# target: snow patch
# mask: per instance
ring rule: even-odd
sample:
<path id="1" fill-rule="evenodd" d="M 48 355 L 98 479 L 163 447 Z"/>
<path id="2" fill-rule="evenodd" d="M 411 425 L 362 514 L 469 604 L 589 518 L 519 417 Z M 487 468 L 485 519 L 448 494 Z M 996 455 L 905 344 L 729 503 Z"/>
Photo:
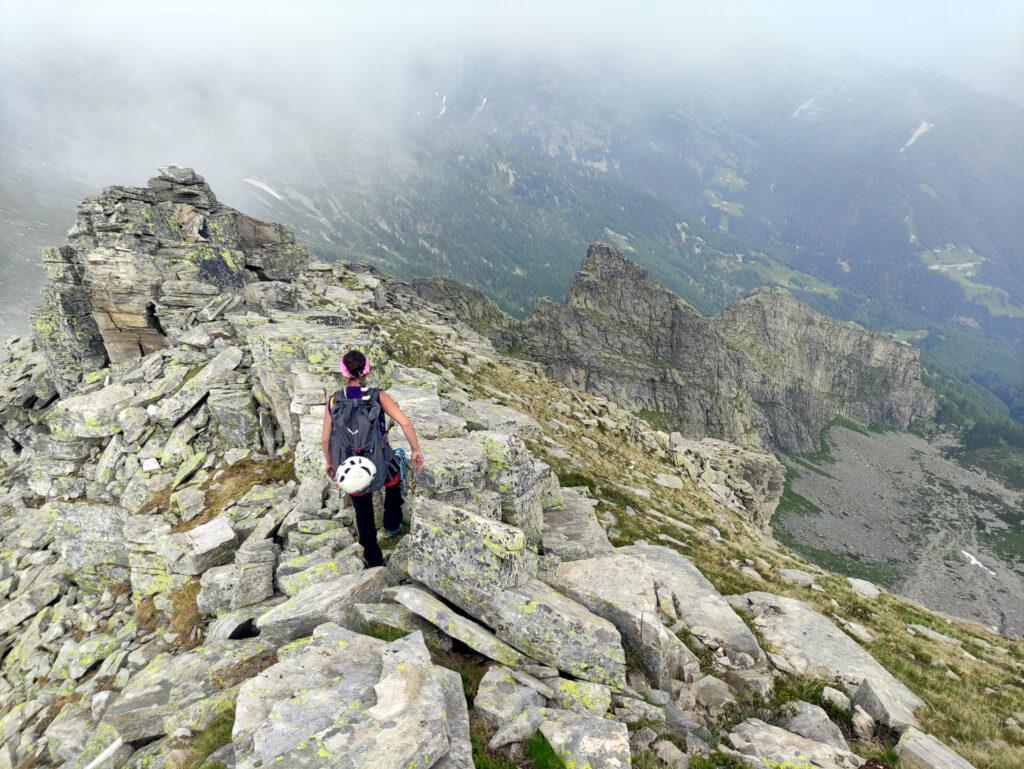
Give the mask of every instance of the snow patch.
<path id="1" fill-rule="evenodd" d="M 475 114 L 479 114 L 483 109 L 485 106 L 487 102 L 488 98 L 485 96 L 480 104 L 476 109 Z"/>
<path id="2" fill-rule="evenodd" d="M 910 137 L 902 147 L 899 152 L 903 153 L 922 136 L 934 127 L 934 124 L 923 120 L 914 130 Z"/>
<path id="3" fill-rule="evenodd" d="M 996 576 L 996 572 L 985 566 L 972 554 L 965 550 L 961 550 L 961 552 L 965 557 L 970 565 L 977 566 L 992 576 Z"/>
<path id="4" fill-rule="evenodd" d="M 446 99 L 447 99 L 446 95 L 441 97 L 442 101 L 441 105 L 441 109 L 437 117 L 440 119 L 446 112 Z"/>
<path id="5" fill-rule="evenodd" d="M 808 112 L 815 101 L 817 97 L 812 97 L 803 103 L 793 112 L 792 117 L 797 118 L 804 114 Z"/>
<path id="6" fill-rule="evenodd" d="M 264 182 L 250 178 L 243 178 L 242 181 L 252 185 L 264 191 L 279 200 L 283 200 L 283 197 L 280 195 Z"/>

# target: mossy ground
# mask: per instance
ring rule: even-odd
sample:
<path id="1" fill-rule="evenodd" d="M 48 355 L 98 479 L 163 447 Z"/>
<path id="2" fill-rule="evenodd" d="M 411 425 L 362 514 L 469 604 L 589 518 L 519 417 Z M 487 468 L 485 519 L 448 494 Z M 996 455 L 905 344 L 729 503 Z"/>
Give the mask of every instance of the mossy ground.
<path id="1" fill-rule="evenodd" d="M 641 539 L 672 546 L 691 557 L 708 579 L 725 595 L 759 589 L 798 598 L 828 617 L 833 613 L 860 622 L 876 637 L 866 650 L 927 702 L 918 715 L 925 730 L 936 735 L 981 769 L 1014 769 L 1024 765 L 1024 746 L 1003 728 L 1005 718 L 1024 709 L 1024 690 L 1020 688 L 1024 643 L 1010 641 L 971 623 L 944 618 L 898 596 L 886 594 L 871 602 L 853 591 L 844 577 L 830 573 L 817 579 L 824 593 L 798 589 L 777 577 L 779 567 L 810 567 L 796 553 L 717 505 L 691 483 L 679 468 L 599 426 L 590 428 L 574 422 L 572 430 L 561 430 L 553 420 L 567 421 L 552 407 L 557 402 L 585 412 L 594 399 L 543 378 L 532 378 L 529 389 L 522 386 L 523 374 L 511 365 L 498 362 L 473 370 L 459 365 L 458 353 L 436 355 L 481 397 L 490 397 L 494 390 L 517 395 L 507 403 L 539 420 L 544 436 L 568 452 L 569 460 L 554 460 L 541 440 L 530 447 L 557 470 L 563 485 L 585 485 L 603 502 L 597 510 L 614 515 L 619 535 L 612 540 L 616 545 Z M 416 358 L 400 362 L 431 368 L 432 359 L 424 350 L 445 351 L 446 343 L 423 328 L 405 327 L 402 334 L 416 342 Z M 963 656 L 960 650 L 906 634 L 908 623 L 921 623 L 962 641 L 974 660 Z M 735 563 L 760 559 L 770 568 L 761 569 L 762 582 L 740 573 Z M 658 472 L 682 476 L 685 488 L 675 491 L 657 486 L 652 479 Z M 722 535 L 720 540 L 699 535 L 705 525 L 715 526 Z M 806 459 L 817 465 L 828 463 L 827 452 L 822 450 Z M 1008 651 L 1002 655 L 990 653 L 973 638 Z M 948 668 L 961 678 L 956 682 L 945 675 Z M 887 745 L 865 746 L 882 753 Z M 675 522 L 695 528 L 696 534 Z M 627 506 L 637 512 L 629 516 Z"/>

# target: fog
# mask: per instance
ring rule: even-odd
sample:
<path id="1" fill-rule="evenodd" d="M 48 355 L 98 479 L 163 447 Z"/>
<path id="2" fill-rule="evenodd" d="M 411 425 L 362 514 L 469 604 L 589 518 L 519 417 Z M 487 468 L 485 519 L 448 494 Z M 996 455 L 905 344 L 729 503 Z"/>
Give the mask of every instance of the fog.
<path id="1" fill-rule="evenodd" d="M 243 177 L 311 178 L 321 173 L 322 159 L 367 147 L 376 162 L 399 162 L 425 116 L 454 115 L 470 122 L 485 98 L 494 115 L 523 105 L 504 96 L 524 82 L 565 73 L 605 90 L 606 104 L 624 112 L 686 83 L 696 97 L 758 106 L 780 86 L 819 73 L 854 68 L 885 82 L 890 71 L 951 79 L 983 93 L 1024 104 L 1024 3 L 999 0 L 984 2 L 721 2 L 345 2 L 15 2 L 4 0 L 0 43 L 0 259 L 29 304 L 35 304 L 40 279 L 36 251 L 40 244 L 58 242 L 82 196 L 105 184 L 144 184 L 158 166 L 171 162 L 198 168 L 227 203 L 245 206 Z M 20 327 L 23 315 L 0 310 L 0 318 Z M 324 187 L 348 180 L 338 173 Z M 26 264 L 25 275 L 6 266 Z"/>

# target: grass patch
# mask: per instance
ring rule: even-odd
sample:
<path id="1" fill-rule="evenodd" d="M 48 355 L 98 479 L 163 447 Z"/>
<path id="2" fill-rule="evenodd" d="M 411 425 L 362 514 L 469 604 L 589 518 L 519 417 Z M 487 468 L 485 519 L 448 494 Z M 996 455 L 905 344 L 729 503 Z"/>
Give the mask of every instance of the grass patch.
<path id="1" fill-rule="evenodd" d="M 276 485 L 285 483 L 290 480 L 296 480 L 293 455 L 287 452 L 281 455 L 268 460 L 259 461 L 251 459 L 243 460 L 224 468 L 219 476 L 208 479 L 202 488 L 205 495 L 206 505 L 202 513 L 189 521 L 182 521 L 171 528 L 172 534 L 189 531 L 212 520 L 221 514 L 226 506 L 244 495 L 257 485 Z M 168 489 L 166 506 L 162 509 L 169 509 L 169 499 L 170 493 Z"/>
<path id="2" fill-rule="evenodd" d="M 176 769 L 214 769 L 220 762 L 207 760 L 210 755 L 231 742 L 235 713 L 233 707 L 215 716 L 208 725 L 193 738 L 186 757 L 176 765 Z"/>
<path id="3" fill-rule="evenodd" d="M 448 668 L 458 673 L 462 679 L 464 694 L 471 709 L 481 680 L 489 667 L 489 662 L 481 655 L 472 652 L 467 654 L 457 651 L 446 651 L 433 648 L 429 649 L 433 663 Z"/>
<path id="4" fill-rule="evenodd" d="M 400 629 L 377 623 L 373 623 L 365 626 L 358 631 L 362 634 L 376 638 L 389 643 L 401 639 L 409 633 Z"/>
<path id="5" fill-rule="evenodd" d="M 201 634 L 195 631 L 204 624 L 204 619 L 197 606 L 197 600 L 201 587 L 198 578 L 186 584 L 179 590 L 171 592 L 169 596 L 171 611 L 168 621 L 169 631 L 177 637 L 176 645 L 183 649 L 191 649 L 200 645 L 202 638 Z"/>
<path id="6" fill-rule="evenodd" d="M 525 742 L 525 752 L 534 769 L 565 769 L 565 765 L 544 736 L 538 731 Z"/>
<path id="7" fill-rule="evenodd" d="M 689 764 L 690 769 L 749 769 L 749 765 L 742 759 L 716 751 L 708 755 L 695 755 L 690 757 Z"/>

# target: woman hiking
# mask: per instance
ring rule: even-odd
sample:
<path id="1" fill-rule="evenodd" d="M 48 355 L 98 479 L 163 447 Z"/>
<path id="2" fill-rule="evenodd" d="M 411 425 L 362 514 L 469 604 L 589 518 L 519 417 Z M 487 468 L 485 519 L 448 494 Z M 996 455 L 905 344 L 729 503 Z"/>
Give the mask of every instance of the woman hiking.
<path id="1" fill-rule="evenodd" d="M 398 536 L 403 524 L 403 501 L 401 484 L 405 461 L 404 452 L 392 450 L 387 440 L 386 417 L 390 418 L 401 427 L 411 450 L 410 464 L 417 472 L 424 468 L 424 459 L 413 424 L 387 392 L 364 386 L 371 367 L 364 353 L 351 349 L 340 359 L 339 368 L 346 381 L 346 386 L 332 395 L 326 405 L 323 422 L 322 442 L 327 474 L 352 500 L 358 540 L 362 547 L 367 568 L 383 565 L 383 555 L 377 539 L 373 505 L 373 491 L 384 488 L 383 528 L 386 539 Z"/>

